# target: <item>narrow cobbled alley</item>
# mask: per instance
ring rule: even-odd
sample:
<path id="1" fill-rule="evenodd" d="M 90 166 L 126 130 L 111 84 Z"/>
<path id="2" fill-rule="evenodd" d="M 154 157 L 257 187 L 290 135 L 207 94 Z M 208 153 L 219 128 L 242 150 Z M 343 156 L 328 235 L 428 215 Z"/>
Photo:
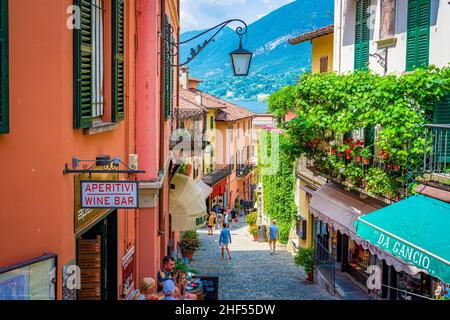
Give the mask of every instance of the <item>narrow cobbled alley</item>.
<path id="1" fill-rule="evenodd" d="M 201 248 L 195 255 L 191 267 L 205 276 L 219 276 L 219 300 L 324 300 L 336 299 L 317 285 L 308 283 L 304 272 L 296 267 L 293 261 L 293 257 L 283 246 L 279 246 L 277 251 L 274 255 L 270 254 L 268 243 L 255 242 L 249 234 L 243 217 L 240 217 L 240 221 L 231 227 L 232 243 L 231 247 L 233 260 L 228 260 L 226 253 L 223 261 L 221 257 L 218 241 L 220 230 L 215 230 L 213 236 L 209 236 L 206 229 L 199 230 L 201 244 Z"/>

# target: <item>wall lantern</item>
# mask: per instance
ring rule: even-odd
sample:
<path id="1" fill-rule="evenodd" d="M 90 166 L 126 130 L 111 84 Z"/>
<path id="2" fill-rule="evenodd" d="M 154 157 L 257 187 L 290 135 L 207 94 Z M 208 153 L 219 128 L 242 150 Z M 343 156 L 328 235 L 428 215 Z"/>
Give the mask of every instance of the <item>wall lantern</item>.
<path id="1" fill-rule="evenodd" d="M 186 65 L 190 62 L 209 44 L 214 41 L 214 39 L 217 35 L 222 30 L 229 24 L 233 22 L 238 22 L 243 24 L 243 27 L 237 27 L 235 30 L 240 40 L 240 44 L 238 49 L 230 53 L 230 56 L 233 69 L 233 74 L 236 76 L 248 76 L 252 59 L 253 53 L 243 48 L 242 40 L 243 36 L 246 36 L 248 31 L 248 27 L 246 23 L 239 19 L 230 19 L 204 31 L 189 39 L 177 43 L 171 40 L 172 36 L 165 39 L 167 45 L 176 48 L 176 50 L 170 50 L 173 52 L 172 56 L 176 56 L 180 51 L 179 46 L 188 43 L 214 30 L 217 30 L 211 37 L 203 42 L 203 44 L 197 46 L 197 48 L 191 48 L 190 55 L 184 63 L 177 65 L 172 65 L 170 66 L 178 67 Z M 168 26 L 170 35 L 172 35 L 174 31 L 173 27 L 169 24 Z"/>

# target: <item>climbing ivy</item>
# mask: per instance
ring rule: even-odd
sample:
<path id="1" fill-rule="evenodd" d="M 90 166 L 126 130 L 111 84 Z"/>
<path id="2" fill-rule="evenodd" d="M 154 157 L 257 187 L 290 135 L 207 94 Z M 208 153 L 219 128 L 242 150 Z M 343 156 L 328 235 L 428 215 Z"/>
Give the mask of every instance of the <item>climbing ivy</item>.
<path id="1" fill-rule="evenodd" d="M 296 219 L 297 214 L 297 210 L 295 202 L 295 192 L 296 180 L 294 172 L 294 161 L 286 151 L 289 149 L 290 142 L 282 133 L 271 131 L 261 131 L 260 140 L 259 159 L 268 159 L 262 163 L 261 160 L 258 166 L 262 177 L 263 193 L 264 211 L 269 215 L 271 219 L 276 219 L 280 232 L 280 242 L 286 244 L 288 241 L 290 231 Z M 280 142 L 279 152 L 272 152 L 272 144 L 275 136 L 280 139 L 275 140 Z M 272 166 L 277 163 L 275 170 L 269 170 L 270 174 L 264 174 L 264 168 L 268 166 Z M 267 154 L 262 155 L 263 152 Z"/>
<path id="2" fill-rule="evenodd" d="M 398 76 L 394 74 L 383 76 L 368 72 L 358 71 L 354 73 L 339 75 L 335 73 L 311 73 L 302 75 L 297 85 L 287 87 L 273 94 L 269 99 L 269 110 L 279 117 L 291 110 L 298 114 L 299 120 L 287 124 L 287 130 L 292 142 L 290 153 L 294 156 L 302 152 L 302 146 L 311 140 L 311 136 L 321 139 L 333 138 L 336 134 L 344 134 L 360 128 L 380 126 L 378 144 L 397 164 L 405 166 L 422 154 L 424 149 L 423 125 L 431 116 L 434 104 L 439 101 L 445 94 L 450 92 L 450 67 L 439 68 L 432 66 L 427 69 L 419 69 L 414 72 Z"/>

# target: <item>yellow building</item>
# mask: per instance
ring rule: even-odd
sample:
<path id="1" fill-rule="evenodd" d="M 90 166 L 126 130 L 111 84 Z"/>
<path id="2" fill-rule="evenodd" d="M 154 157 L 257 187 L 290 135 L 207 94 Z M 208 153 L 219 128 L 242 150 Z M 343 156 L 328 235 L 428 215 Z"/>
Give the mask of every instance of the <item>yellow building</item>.
<path id="1" fill-rule="evenodd" d="M 302 158 L 297 161 L 296 172 L 297 182 L 296 199 L 298 210 L 298 216 L 297 227 L 291 234 L 290 248 L 294 250 L 296 246 L 306 248 L 313 247 L 315 230 L 315 220 L 309 209 L 309 204 L 313 194 L 322 185 L 326 183 L 326 180 L 312 173 L 308 168 L 308 159 Z M 333 56 L 334 26 L 330 25 L 325 27 L 306 33 L 294 38 L 290 39 L 289 43 L 294 45 L 306 42 L 311 40 L 312 46 L 312 72 L 321 73 L 333 71 Z"/>
<path id="2" fill-rule="evenodd" d="M 333 69 L 333 57 L 334 25 L 330 25 L 325 27 L 306 33 L 294 38 L 290 39 L 289 43 L 294 45 L 306 42 L 307 41 L 311 41 L 312 45 L 312 72 L 331 72 Z"/>

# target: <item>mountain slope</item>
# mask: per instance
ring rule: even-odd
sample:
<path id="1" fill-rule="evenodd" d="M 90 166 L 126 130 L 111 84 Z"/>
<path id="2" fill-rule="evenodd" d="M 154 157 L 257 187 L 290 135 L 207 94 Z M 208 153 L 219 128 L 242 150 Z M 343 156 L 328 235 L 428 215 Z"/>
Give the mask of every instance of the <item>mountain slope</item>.
<path id="1" fill-rule="evenodd" d="M 254 52 L 250 77 L 233 77 L 229 54 L 239 46 L 239 39 L 234 31 L 227 27 L 217 36 L 216 40 L 207 47 L 188 65 L 192 76 L 204 79 L 202 89 L 209 93 L 223 98 L 238 99 L 255 99 L 259 96 L 269 94 L 283 86 L 294 83 L 300 73 L 310 70 L 311 58 L 311 43 L 305 43 L 293 46 L 288 44 L 287 40 L 302 33 L 307 32 L 332 23 L 333 9 L 333 0 L 297 0 L 278 9 L 263 17 L 249 26 L 248 36 L 243 39 L 245 48 Z M 211 33 L 181 47 L 180 54 L 181 63 L 185 61 L 189 54 L 191 47 L 195 47 L 213 34 Z M 185 40 L 200 32 L 191 31 L 181 35 L 181 40 Z"/>

